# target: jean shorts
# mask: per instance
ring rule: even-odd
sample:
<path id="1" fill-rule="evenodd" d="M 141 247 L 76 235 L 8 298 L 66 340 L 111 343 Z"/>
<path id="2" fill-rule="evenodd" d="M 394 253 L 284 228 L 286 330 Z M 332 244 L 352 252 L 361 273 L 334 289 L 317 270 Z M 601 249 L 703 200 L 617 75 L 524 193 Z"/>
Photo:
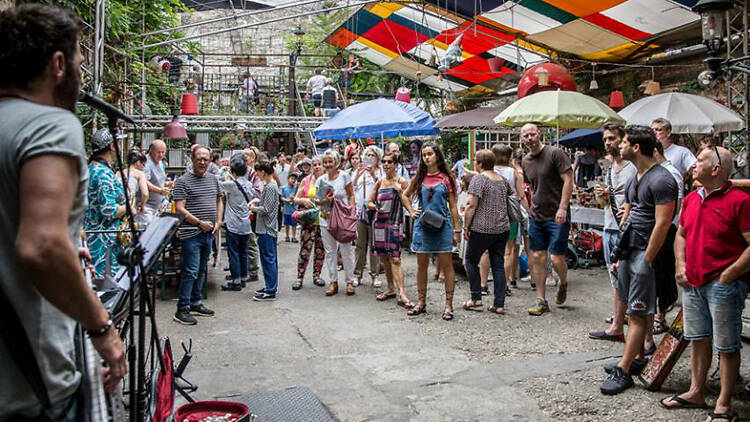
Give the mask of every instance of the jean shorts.
<path id="1" fill-rule="evenodd" d="M 553 221 L 536 221 L 530 218 L 529 231 L 529 246 L 532 251 L 548 251 L 553 255 L 559 255 L 566 256 L 568 248 L 568 239 L 570 227 L 569 221 L 561 225 Z"/>
<path id="2" fill-rule="evenodd" d="M 628 312 L 633 315 L 654 315 L 656 311 L 656 281 L 654 268 L 644 259 L 645 251 L 641 250 L 631 250 L 627 259 L 620 259 L 618 267 L 618 299 L 623 302 L 627 303 Z"/>
<path id="3" fill-rule="evenodd" d="M 742 281 L 736 281 L 732 283 L 721 283 L 716 280 L 699 287 L 689 287 L 683 289 L 684 338 L 688 340 L 698 340 L 713 337 L 713 348 L 719 352 L 730 353 L 741 349 L 742 315 L 748 290 L 748 284 Z"/>

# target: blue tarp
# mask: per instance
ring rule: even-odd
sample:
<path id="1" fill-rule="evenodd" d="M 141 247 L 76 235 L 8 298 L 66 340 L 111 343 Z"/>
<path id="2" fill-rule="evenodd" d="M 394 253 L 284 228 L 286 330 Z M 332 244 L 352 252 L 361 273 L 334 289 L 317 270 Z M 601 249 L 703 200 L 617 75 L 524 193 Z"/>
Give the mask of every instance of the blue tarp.
<path id="1" fill-rule="evenodd" d="M 604 148 L 602 137 L 602 129 L 578 129 L 564 136 L 559 139 L 559 144 L 569 148 L 584 148 L 589 145 L 593 145 L 600 149 Z"/>
<path id="2" fill-rule="evenodd" d="M 341 111 L 313 131 L 313 135 L 318 139 L 325 140 L 357 139 L 404 136 L 422 136 L 439 134 L 439 130 L 435 127 L 436 121 L 424 111 L 408 103 L 380 98 L 350 106 Z"/>

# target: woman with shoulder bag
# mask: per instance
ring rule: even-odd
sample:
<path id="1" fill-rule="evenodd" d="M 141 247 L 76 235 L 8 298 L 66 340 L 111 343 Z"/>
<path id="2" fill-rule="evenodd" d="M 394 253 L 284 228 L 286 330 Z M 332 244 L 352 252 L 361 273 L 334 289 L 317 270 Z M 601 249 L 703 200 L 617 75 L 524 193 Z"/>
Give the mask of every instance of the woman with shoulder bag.
<path id="1" fill-rule="evenodd" d="M 236 153 L 231 157 L 229 179 L 219 183 L 226 197 L 225 215 L 224 220 L 226 224 L 226 241 L 230 272 L 232 280 L 221 286 L 222 290 L 231 291 L 238 291 L 245 287 L 248 280 L 248 243 L 251 231 L 250 213 L 248 207 L 251 197 L 252 186 L 245 176 L 248 170 L 245 155 L 241 153 Z"/>
<path id="2" fill-rule="evenodd" d="M 479 267 L 480 258 L 485 251 L 489 252 L 489 257 L 493 274 L 494 288 L 494 305 L 488 309 L 497 314 L 503 314 L 506 285 L 504 265 L 504 253 L 510 227 L 508 212 L 508 197 L 512 190 L 505 178 L 494 171 L 495 157 L 492 151 L 485 149 L 476 153 L 477 167 L 480 172 L 472 179 L 468 192 L 469 196 L 466 207 L 464 236 L 467 242 L 465 257 L 465 266 L 471 289 L 471 298 L 462 305 L 465 310 L 483 310 L 482 295 Z"/>
<path id="3" fill-rule="evenodd" d="M 382 174 L 379 164 L 382 154 L 379 148 L 374 146 L 369 146 L 364 151 L 364 158 L 359 168 L 353 172 L 353 179 L 356 208 L 358 214 L 357 229 L 357 239 L 355 243 L 355 251 L 356 259 L 354 272 L 357 279 L 356 284 L 360 284 L 364 274 L 364 269 L 366 265 L 368 248 L 370 248 L 370 260 L 369 273 L 374 287 L 382 287 L 377 279 L 378 269 L 378 257 L 374 253 L 371 246 L 372 232 L 372 220 L 373 212 L 368 209 L 367 204 L 376 182 L 381 178 Z"/>
<path id="4" fill-rule="evenodd" d="M 387 280 L 387 289 L 376 297 L 378 302 L 397 297 L 394 287 L 394 281 L 398 290 L 398 305 L 409 309 L 415 305 L 408 298 L 405 292 L 403 271 L 401 265 L 401 223 L 403 219 L 403 208 L 406 208 L 411 216 L 415 216 L 416 212 L 412 209 L 410 200 L 403 194 L 408 187 L 408 181 L 398 176 L 395 172 L 397 162 L 395 154 L 389 153 L 382 158 L 382 165 L 385 173 L 383 178 L 377 182 L 368 200 L 368 209 L 375 211 L 374 220 L 372 224 L 372 248 L 375 254 L 379 256 L 384 266 Z"/>
<path id="5" fill-rule="evenodd" d="M 330 296 L 338 293 L 338 272 L 337 257 L 340 250 L 344 269 L 347 295 L 355 295 L 354 280 L 354 252 L 351 240 L 347 242 L 339 242 L 329 231 L 329 223 L 334 201 L 340 201 L 349 207 L 354 206 L 354 193 L 351 175 L 347 172 L 339 170 L 341 162 L 341 156 L 333 150 L 328 150 L 323 154 L 322 161 L 325 173 L 317 179 L 315 185 L 317 190 L 316 199 L 312 202 L 321 207 L 320 218 L 321 234 L 325 251 L 324 264 L 326 268 L 327 281 L 329 285 L 325 295 Z"/>
<path id="6" fill-rule="evenodd" d="M 292 286 L 292 290 L 299 290 L 302 286 L 309 259 L 312 253 L 313 259 L 313 282 L 317 287 L 326 285 L 320 278 L 325 255 L 318 218 L 316 217 L 313 222 L 306 224 L 301 223 L 300 238 L 300 251 L 297 268 L 297 280 Z M 312 200 L 316 197 L 316 181 L 323 173 L 322 163 L 319 157 L 315 157 L 311 160 L 305 158 L 297 163 L 297 169 L 304 173 L 312 171 L 300 183 L 293 203 L 298 206 L 298 211 L 310 210 L 316 207 Z"/>
<path id="7" fill-rule="evenodd" d="M 421 208 L 415 215 L 416 220 L 414 226 L 412 245 L 412 251 L 417 254 L 418 265 L 417 282 L 419 302 L 407 311 L 408 315 L 413 316 L 425 313 L 427 288 L 427 275 L 431 254 L 437 254 L 439 267 L 445 278 L 445 307 L 442 317 L 445 321 L 453 319 L 453 297 L 455 286 L 455 275 L 452 263 L 452 249 L 459 243 L 461 230 L 457 209 L 457 192 L 456 183 L 448 168 L 442 150 L 435 142 L 426 142 L 421 149 L 421 159 L 417 173 L 405 192 L 406 197 L 416 196 Z"/>

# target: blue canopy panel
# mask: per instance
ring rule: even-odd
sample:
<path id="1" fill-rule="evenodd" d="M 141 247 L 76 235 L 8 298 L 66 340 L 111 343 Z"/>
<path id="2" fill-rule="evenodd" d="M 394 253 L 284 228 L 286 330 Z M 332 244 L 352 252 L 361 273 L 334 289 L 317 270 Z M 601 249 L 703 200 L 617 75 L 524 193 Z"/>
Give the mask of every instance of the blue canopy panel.
<path id="1" fill-rule="evenodd" d="M 601 129 L 578 129 L 564 136 L 559 139 L 559 144 L 568 148 L 585 148 L 586 146 L 593 145 L 599 148 L 604 148 L 602 137 L 603 134 Z"/>
<path id="2" fill-rule="evenodd" d="M 313 131 L 315 138 L 331 140 L 373 138 L 403 136 L 418 136 L 435 135 L 440 132 L 436 127 L 436 121 L 424 111 L 408 103 L 381 98 L 347 107 Z"/>

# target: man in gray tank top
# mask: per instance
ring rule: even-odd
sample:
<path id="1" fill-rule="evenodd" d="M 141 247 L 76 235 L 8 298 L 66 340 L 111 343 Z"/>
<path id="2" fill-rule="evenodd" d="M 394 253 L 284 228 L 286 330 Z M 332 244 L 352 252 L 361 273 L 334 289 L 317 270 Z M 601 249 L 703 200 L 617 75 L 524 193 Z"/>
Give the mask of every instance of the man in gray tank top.
<path id="1" fill-rule="evenodd" d="M 152 142 L 148 150 L 146 165 L 144 171 L 147 177 L 149 184 L 149 189 L 150 195 L 145 207 L 155 212 L 160 206 L 165 197 L 170 193 L 165 187 L 166 175 L 166 169 L 163 160 L 166 153 L 166 144 L 162 141 L 157 139 Z"/>
<path id="2" fill-rule="evenodd" d="M 82 378 L 75 365 L 74 329 L 78 322 L 89 334 L 96 349 L 110 367 L 104 374 L 105 387 L 111 392 L 127 371 L 123 344 L 112 324 L 107 311 L 85 280 L 79 259 L 82 221 L 86 208 L 87 172 L 82 126 L 74 114 L 80 87 L 82 55 L 79 49 L 80 18 L 58 7 L 24 4 L 0 12 L 0 74 L 0 196 L 4 199 L 0 204 L 0 292 L 10 304 L 0 311 L 3 326 L 11 327 L 12 314 L 16 314 L 33 356 L 17 356 L 23 340 L 17 337 L 9 341 L 0 336 L 0 421 L 16 417 L 39 418 L 44 411 L 46 418 L 57 421 L 77 421 L 75 393 Z M 43 387 L 34 391 L 30 385 L 34 376 L 18 367 L 25 357 L 33 360 L 32 364 L 38 366 Z M 50 404 L 43 406 L 36 393 L 42 394 L 44 389 Z"/>

